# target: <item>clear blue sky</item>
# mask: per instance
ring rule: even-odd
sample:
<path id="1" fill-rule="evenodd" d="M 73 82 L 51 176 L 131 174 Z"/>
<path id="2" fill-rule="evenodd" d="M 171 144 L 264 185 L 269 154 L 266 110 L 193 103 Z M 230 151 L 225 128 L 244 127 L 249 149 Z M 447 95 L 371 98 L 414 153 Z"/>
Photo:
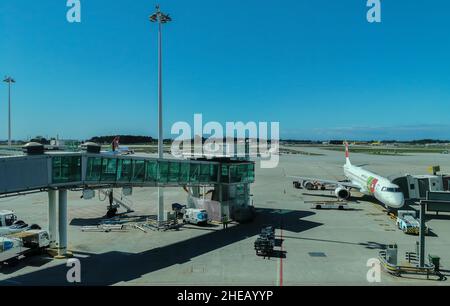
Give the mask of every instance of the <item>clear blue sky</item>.
<path id="1" fill-rule="evenodd" d="M 170 127 L 176 121 L 193 122 L 193 113 L 202 113 L 205 121 L 280 121 L 282 138 L 313 139 L 346 138 L 394 139 L 450 138 L 450 17 L 450 2 L 445 0 L 382 0 L 382 24 L 369 24 L 366 20 L 366 0 L 333 1 L 329 0 L 171 0 L 160 0 L 162 10 L 169 12 L 175 21 L 165 27 L 165 84 L 165 136 L 170 137 Z M 73 25 L 66 21 L 66 0 L 46 0 L 34 1 L 0 0 L 0 75 L 12 75 L 17 81 L 13 93 L 13 138 L 18 139 L 38 135 L 71 138 L 88 138 L 95 135 L 132 134 L 157 136 L 157 71 L 156 26 L 147 20 L 157 2 L 148 0 L 82 0 L 82 23 Z M 0 89 L 0 139 L 7 139 L 7 90 L 4 84 Z"/>

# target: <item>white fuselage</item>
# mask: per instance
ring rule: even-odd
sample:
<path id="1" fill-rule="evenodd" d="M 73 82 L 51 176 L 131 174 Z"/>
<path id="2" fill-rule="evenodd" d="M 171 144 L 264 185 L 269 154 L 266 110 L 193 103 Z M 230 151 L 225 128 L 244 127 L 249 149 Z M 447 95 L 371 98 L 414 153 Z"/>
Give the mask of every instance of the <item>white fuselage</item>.
<path id="1" fill-rule="evenodd" d="M 360 192 L 366 195 L 372 196 L 387 206 L 396 209 L 403 207 L 404 203 L 404 196 L 399 187 L 388 180 L 388 179 L 359 167 L 353 166 L 348 162 L 344 166 L 344 175 L 354 184 L 360 187 Z"/>

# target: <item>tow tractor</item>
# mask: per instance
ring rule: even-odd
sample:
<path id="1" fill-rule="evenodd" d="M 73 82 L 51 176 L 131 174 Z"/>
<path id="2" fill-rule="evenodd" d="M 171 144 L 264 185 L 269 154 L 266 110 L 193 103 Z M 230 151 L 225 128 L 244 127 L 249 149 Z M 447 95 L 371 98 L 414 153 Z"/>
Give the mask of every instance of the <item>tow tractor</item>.
<path id="1" fill-rule="evenodd" d="M 17 220 L 18 219 L 14 212 L 9 210 L 1 210 L 0 213 L 0 236 L 3 236 L 16 233 L 25 231 L 26 230 L 35 229 L 39 229 L 41 228 L 37 225 L 27 226 L 29 225 L 24 222 L 25 221 Z"/>
<path id="2" fill-rule="evenodd" d="M 274 226 L 268 225 L 263 228 L 260 235 L 257 239 L 254 244 L 255 252 L 256 250 L 256 255 L 259 256 L 269 257 L 273 254 L 275 245 L 275 230 Z"/>
<path id="3" fill-rule="evenodd" d="M 14 234 L 9 237 L 0 237 L 0 266 L 6 265 L 11 266 L 17 264 L 22 259 L 34 255 L 43 254 L 50 245 L 50 240 L 48 232 L 43 230 L 30 230 Z"/>
<path id="4" fill-rule="evenodd" d="M 397 227 L 401 230 L 406 234 L 411 234 L 418 235 L 420 231 L 420 222 L 417 218 L 417 212 L 413 210 L 410 210 L 406 211 L 398 211 L 398 216 L 396 221 Z M 426 233 L 428 234 L 428 228 L 425 229 Z"/>

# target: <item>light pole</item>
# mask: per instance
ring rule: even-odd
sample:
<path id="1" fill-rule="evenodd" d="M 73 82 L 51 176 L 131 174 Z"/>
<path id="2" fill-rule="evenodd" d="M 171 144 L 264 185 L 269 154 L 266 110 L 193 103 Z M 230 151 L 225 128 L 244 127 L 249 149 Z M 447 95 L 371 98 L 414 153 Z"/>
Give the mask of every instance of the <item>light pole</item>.
<path id="1" fill-rule="evenodd" d="M 159 4 L 156 7 L 156 12 L 152 14 L 149 18 L 151 22 L 158 22 L 158 84 L 158 124 L 159 122 L 158 131 L 158 150 L 159 158 L 163 158 L 164 153 L 163 148 L 163 116 L 162 111 L 163 113 L 162 104 L 162 25 L 171 21 L 172 21 L 171 17 L 167 14 L 160 11 Z"/>
<path id="2" fill-rule="evenodd" d="M 13 78 L 9 76 L 4 78 L 3 82 L 8 83 L 8 145 L 10 149 L 12 144 L 11 141 L 11 84 L 16 82 Z"/>
<path id="3" fill-rule="evenodd" d="M 162 25 L 171 21 L 173 21 L 168 14 L 164 14 L 160 9 L 159 5 L 156 5 L 156 11 L 149 18 L 152 23 L 158 23 L 158 88 L 158 154 L 160 159 L 164 158 L 163 135 L 163 124 L 162 91 Z M 164 191 L 162 187 L 158 187 L 158 221 L 163 223 L 164 219 Z"/>

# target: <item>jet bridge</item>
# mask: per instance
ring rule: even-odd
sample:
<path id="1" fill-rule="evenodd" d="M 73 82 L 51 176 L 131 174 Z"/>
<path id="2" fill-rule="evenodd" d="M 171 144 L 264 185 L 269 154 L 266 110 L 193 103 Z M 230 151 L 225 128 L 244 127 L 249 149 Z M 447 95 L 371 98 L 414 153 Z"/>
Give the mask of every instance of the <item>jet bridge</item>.
<path id="1" fill-rule="evenodd" d="M 229 206 L 237 205 L 241 208 L 250 206 L 250 185 L 255 179 L 255 163 L 250 161 L 235 160 L 228 158 L 217 160 L 190 160 L 160 159 L 137 155 L 115 155 L 110 153 L 66 152 L 40 152 L 29 155 L 0 157 L 0 197 L 37 192 L 48 192 L 49 198 L 49 233 L 54 246 L 58 246 L 59 254 L 66 254 L 67 238 L 67 190 L 76 189 L 92 189 L 134 187 L 177 187 L 190 188 L 196 190 L 200 187 L 212 187 L 221 195 L 217 199 Z M 239 197 L 229 197 L 225 191 L 234 189 L 244 190 Z M 58 227 L 58 235 L 55 234 Z"/>

